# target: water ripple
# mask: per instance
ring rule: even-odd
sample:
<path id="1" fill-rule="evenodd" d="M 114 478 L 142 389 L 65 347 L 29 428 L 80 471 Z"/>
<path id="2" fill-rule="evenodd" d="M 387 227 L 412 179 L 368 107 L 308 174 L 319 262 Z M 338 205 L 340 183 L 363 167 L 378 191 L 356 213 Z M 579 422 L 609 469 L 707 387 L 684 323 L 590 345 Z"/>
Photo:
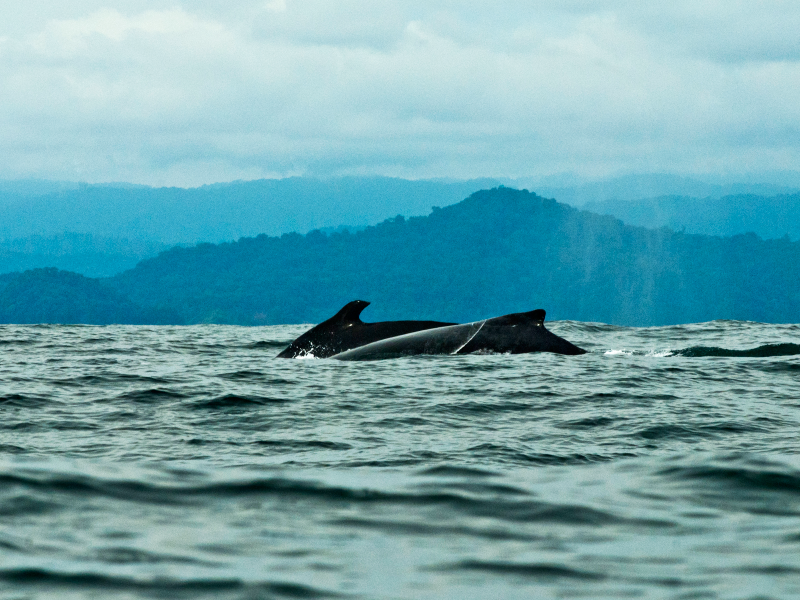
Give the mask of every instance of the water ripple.
<path id="1" fill-rule="evenodd" d="M 548 354 L 405 358 L 365 364 L 275 359 L 276 354 L 307 327 L 144 327 L 0 326 L 0 413 L 0 552 L 0 595 L 23 598 L 152 597 L 204 598 L 417 598 L 428 599 L 562 597 L 721 597 L 799 596 L 800 444 L 799 326 L 717 321 L 709 323 L 641 329 L 572 322 L 553 322 L 550 329 L 592 350 L 578 360 Z"/>

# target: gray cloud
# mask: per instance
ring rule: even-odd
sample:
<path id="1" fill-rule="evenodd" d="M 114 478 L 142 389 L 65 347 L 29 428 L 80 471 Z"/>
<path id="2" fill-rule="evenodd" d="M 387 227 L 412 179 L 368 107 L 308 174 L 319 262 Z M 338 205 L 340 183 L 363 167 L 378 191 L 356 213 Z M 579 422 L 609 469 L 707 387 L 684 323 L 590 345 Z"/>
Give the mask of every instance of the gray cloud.
<path id="1" fill-rule="evenodd" d="M 414 177 L 529 176 L 572 171 L 587 175 L 632 171 L 744 173 L 767 169 L 796 169 L 800 155 L 800 64 L 795 32 L 800 28 L 800 9 L 787 2 L 678 2 L 665 6 L 636 2 L 561 2 L 556 10 L 551 3 L 483 2 L 272 1 L 266 2 L 195 2 L 167 9 L 157 2 L 85 0 L 69 3 L 33 0 L 0 27 L 0 178 L 35 177 L 189 185 L 224 180 L 295 174 L 378 173 Z"/>

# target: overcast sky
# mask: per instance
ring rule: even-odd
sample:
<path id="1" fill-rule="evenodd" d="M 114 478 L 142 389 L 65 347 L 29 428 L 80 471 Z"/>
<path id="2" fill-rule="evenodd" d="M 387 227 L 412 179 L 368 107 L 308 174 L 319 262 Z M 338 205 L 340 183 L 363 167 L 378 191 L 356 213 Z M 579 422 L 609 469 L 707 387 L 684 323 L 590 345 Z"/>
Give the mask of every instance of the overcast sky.
<path id="1" fill-rule="evenodd" d="M 0 25 L 0 178 L 40 178 L 96 182 L 117 181 L 186 186 L 219 181 L 293 175 L 381 174 L 408 177 L 522 177 L 569 173 L 590 177 L 635 172 L 736 175 L 767 170 L 800 170 L 800 1 L 674 0 L 668 3 L 616 0 L 519 1 L 309 0 L 156 2 L 145 0 L 4 0 Z"/>

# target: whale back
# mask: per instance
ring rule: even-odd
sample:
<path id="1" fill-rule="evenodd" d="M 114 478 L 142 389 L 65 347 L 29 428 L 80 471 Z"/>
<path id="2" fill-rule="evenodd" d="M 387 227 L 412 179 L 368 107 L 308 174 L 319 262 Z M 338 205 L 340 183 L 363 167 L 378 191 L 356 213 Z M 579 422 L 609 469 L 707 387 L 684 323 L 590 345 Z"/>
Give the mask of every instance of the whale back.
<path id="1" fill-rule="evenodd" d="M 486 325 L 491 326 L 508 326 L 512 327 L 519 326 L 541 326 L 544 322 L 546 313 L 544 309 L 537 309 L 532 311 L 520 313 L 514 313 L 486 320 Z"/>
<path id="2" fill-rule="evenodd" d="M 548 330 L 544 325 L 545 312 L 542 308 L 533 311 L 522 313 L 515 313 L 487 320 L 479 332 L 472 339 L 460 349 L 457 354 L 487 353 L 520 354 L 538 352 L 545 352 L 568 355 L 575 355 L 584 354 L 585 350 L 578 347 Z"/>
<path id="3" fill-rule="evenodd" d="M 515 313 L 471 323 L 415 332 L 374 342 L 338 354 L 333 357 L 342 360 L 375 360 L 407 356 L 440 354 L 504 353 L 515 354 L 545 352 L 569 355 L 585 354 L 584 350 L 547 330 L 544 326 L 545 312 L 542 308 L 529 312 Z"/>
<path id="4" fill-rule="evenodd" d="M 309 330 L 291 343 L 285 350 L 278 354 L 277 358 L 296 358 L 303 357 L 326 358 L 354 348 L 388 338 L 418 331 L 452 325 L 451 323 L 432 321 L 391 321 L 371 323 L 364 323 L 360 318 L 360 314 L 371 303 L 361 300 L 356 300 L 348 303 L 332 317 Z"/>

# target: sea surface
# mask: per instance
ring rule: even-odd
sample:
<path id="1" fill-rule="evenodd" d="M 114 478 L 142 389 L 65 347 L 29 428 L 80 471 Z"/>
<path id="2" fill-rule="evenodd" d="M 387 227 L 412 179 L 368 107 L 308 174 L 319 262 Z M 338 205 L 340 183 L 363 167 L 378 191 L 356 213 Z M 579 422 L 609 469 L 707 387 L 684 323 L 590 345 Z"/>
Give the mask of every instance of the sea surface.
<path id="1" fill-rule="evenodd" d="M 277 352 L 308 327 L 1 326 L 0 335 L 0 598 L 362 598 L 366 599 L 563 598 L 800 598 L 800 326 L 719 321 L 701 324 L 643 329 L 570 322 L 549 322 L 549 329 L 590 351 L 587 355 L 569 357 L 545 354 L 417 357 L 373 362 L 274 359 Z"/>

